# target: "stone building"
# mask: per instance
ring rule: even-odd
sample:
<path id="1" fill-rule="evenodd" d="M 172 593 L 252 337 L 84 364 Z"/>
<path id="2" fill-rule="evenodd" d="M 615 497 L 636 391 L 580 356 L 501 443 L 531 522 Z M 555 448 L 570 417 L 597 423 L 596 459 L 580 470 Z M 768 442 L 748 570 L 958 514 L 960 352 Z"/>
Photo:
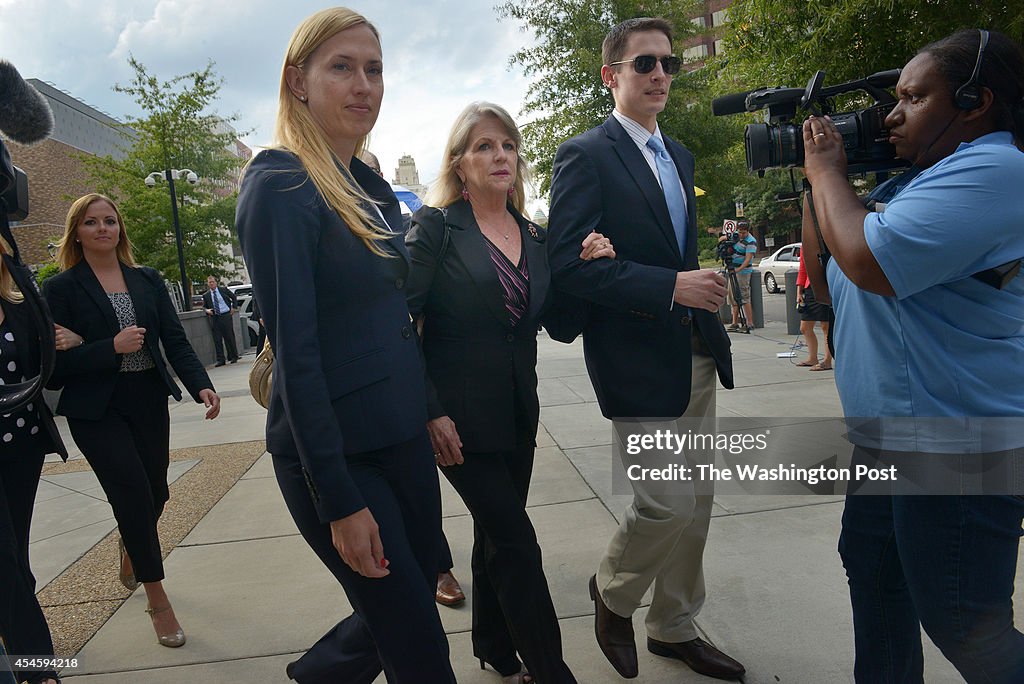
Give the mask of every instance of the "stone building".
<path id="1" fill-rule="evenodd" d="M 420 183 L 419 177 L 414 158 L 410 155 L 403 155 L 399 160 L 398 166 L 395 170 L 395 174 L 393 184 L 403 186 L 413 192 L 421 199 L 425 196 L 427 187 Z"/>

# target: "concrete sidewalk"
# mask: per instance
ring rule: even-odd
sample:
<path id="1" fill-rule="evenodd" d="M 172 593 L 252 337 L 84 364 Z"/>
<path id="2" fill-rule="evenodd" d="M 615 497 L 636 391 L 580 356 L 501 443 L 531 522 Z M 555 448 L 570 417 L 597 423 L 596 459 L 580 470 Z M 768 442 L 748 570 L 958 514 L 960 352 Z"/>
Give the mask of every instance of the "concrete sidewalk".
<path id="1" fill-rule="evenodd" d="M 65 681 L 77 683 L 286 682 L 284 668 L 350 610 L 341 589 L 300 538 L 285 508 L 266 454 L 248 470 L 166 558 L 166 586 L 189 641 L 182 649 L 161 648 L 155 641 L 141 590 L 129 597 L 78 654 L 80 667 L 65 671 Z M 838 497 L 806 496 L 724 496 L 717 499 L 705 559 L 708 599 L 697 623 L 708 639 L 747 665 L 746 682 L 819 684 L 852 681 L 852 632 L 845 578 L 836 550 L 842 504 Z M 561 624 L 566 660 L 581 683 L 621 682 L 602 656 L 593 638 L 593 607 L 585 587 L 630 497 L 611 494 L 611 429 L 598 410 L 582 358 L 582 344 L 562 345 L 541 337 L 539 369 L 542 422 L 529 508 L 544 554 L 546 572 Z M 770 322 L 764 330 L 732 337 L 738 389 L 718 392 L 718 415 L 740 417 L 822 417 L 842 415 L 831 372 L 810 372 L 776 356 L 794 345 L 783 324 Z M 36 507 L 31 553 L 40 588 L 59 575 L 115 527 L 108 507 L 90 472 L 44 477 Z M 240 364 L 210 370 L 224 401 L 221 418 L 207 423 L 197 405 L 172 403 L 172 448 L 217 445 L 262 439 L 265 412 L 248 397 L 247 382 L 251 353 Z M 438 607 L 450 641 L 453 666 L 460 683 L 497 683 L 494 671 L 481 672 L 471 652 L 469 605 L 454 609 Z M 471 519 L 459 498 L 442 477 L 444 526 L 464 589 L 470 594 Z M 634 618 L 640 652 L 640 683 L 712 682 L 678 663 L 651 655 L 643 648 L 643 609 Z M 957 682 L 960 678 L 929 643 L 927 655 L 928 682 Z M 175 461 L 169 478 L 178 478 L 195 463 Z"/>

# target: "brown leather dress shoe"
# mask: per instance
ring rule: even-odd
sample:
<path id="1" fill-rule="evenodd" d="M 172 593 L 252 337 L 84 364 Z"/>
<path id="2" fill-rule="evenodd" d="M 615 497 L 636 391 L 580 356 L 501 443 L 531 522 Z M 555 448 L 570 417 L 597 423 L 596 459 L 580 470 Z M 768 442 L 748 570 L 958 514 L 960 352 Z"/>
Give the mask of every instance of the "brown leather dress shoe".
<path id="1" fill-rule="evenodd" d="M 630 679 L 638 677 L 638 659 L 631 617 L 622 617 L 611 611 L 604 603 L 597 590 L 596 575 L 590 578 L 589 583 L 590 595 L 595 604 L 595 636 L 602 651 L 615 670 L 624 678 Z"/>
<path id="2" fill-rule="evenodd" d="M 464 602 L 466 597 L 457 580 L 450 570 L 438 575 L 435 597 L 437 603 L 450 607 L 456 606 Z"/>
<path id="3" fill-rule="evenodd" d="M 696 672 L 714 678 L 726 680 L 737 680 L 746 672 L 744 666 L 718 649 L 699 638 L 684 642 L 677 643 L 663 642 L 648 637 L 647 643 L 648 649 L 651 653 L 661 656 L 681 660 Z"/>

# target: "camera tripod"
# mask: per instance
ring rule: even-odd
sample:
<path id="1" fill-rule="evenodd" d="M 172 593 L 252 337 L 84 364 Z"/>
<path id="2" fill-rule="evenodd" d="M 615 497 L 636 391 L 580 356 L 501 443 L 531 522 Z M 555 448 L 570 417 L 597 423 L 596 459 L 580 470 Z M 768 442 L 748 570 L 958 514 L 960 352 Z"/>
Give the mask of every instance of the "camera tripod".
<path id="1" fill-rule="evenodd" d="M 727 276 L 728 284 L 731 288 L 734 296 L 735 304 L 738 308 L 738 318 L 740 326 L 739 330 L 731 332 L 740 332 L 747 334 L 751 334 L 750 324 L 746 317 L 742 295 L 739 285 L 738 275 L 734 266 L 729 259 L 723 258 L 723 263 Z"/>

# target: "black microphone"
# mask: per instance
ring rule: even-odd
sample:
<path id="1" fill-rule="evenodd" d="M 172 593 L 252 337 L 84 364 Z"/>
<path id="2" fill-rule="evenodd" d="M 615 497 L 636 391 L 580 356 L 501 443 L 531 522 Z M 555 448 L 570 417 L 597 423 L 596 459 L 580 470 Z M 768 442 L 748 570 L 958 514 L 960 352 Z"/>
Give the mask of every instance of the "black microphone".
<path id="1" fill-rule="evenodd" d="M 749 95 L 760 90 L 764 90 L 764 88 L 756 88 L 745 92 L 726 95 L 716 98 L 712 102 L 712 111 L 714 116 L 720 116 L 731 115 L 746 112 L 746 100 Z"/>
<path id="2" fill-rule="evenodd" d="M 0 60 L 0 131 L 12 141 L 26 145 L 37 143 L 47 138 L 52 132 L 54 124 L 53 115 L 46 99 L 33 87 L 22 78 L 15 67 L 6 60 Z"/>
<path id="3" fill-rule="evenodd" d="M 896 85 L 899 79 L 902 70 L 897 68 L 872 74 L 865 79 L 869 85 L 883 88 L 887 88 Z"/>

